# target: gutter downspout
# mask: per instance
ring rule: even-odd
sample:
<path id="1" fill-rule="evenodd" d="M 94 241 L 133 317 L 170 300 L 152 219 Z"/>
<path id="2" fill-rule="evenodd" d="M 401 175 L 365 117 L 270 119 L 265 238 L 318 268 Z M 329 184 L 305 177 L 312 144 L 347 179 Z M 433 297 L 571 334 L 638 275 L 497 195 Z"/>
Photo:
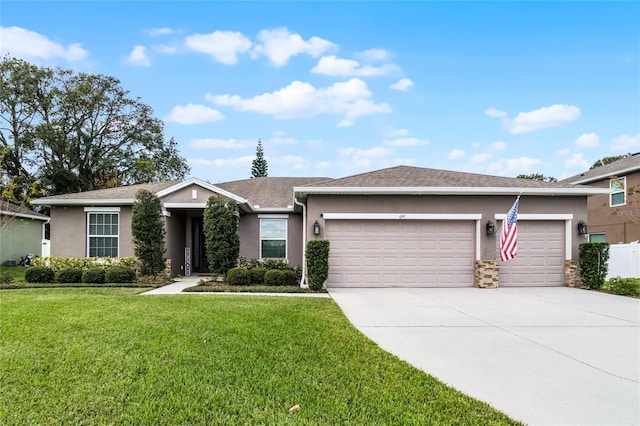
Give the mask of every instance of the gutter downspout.
<path id="1" fill-rule="evenodd" d="M 302 259 L 302 274 L 300 283 L 300 287 L 304 289 L 308 289 L 310 287 L 306 283 L 306 249 L 307 231 L 307 227 L 306 222 L 307 224 L 306 204 L 298 201 L 294 194 L 294 204 L 298 205 L 302 207 L 303 221 L 303 236 Z"/>

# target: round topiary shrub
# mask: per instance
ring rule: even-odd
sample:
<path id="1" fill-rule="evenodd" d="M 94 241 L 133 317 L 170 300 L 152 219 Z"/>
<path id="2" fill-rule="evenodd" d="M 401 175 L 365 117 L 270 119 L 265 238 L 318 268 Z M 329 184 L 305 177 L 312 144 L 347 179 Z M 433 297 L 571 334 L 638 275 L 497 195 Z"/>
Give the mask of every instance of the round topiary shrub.
<path id="1" fill-rule="evenodd" d="M 49 283 L 54 281 L 55 276 L 54 272 L 51 268 L 47 267 L 39 267 L 35 266 L 30 268 L 25 271 L 25 281 L 33 283 Z"/>
<path id="2" fill-rule="evenodd" d="M 235 267 L 230 269 L 227 273 L 227 281 L 229 285 L 245 285 L 250 284 L 251 280 L 251 276 L 248 269 L 241 267 Z"/>
<path id="3" fill-rule="evenodd" d="M 265 275 L 267 271 L 267 269 L 263 267 L 255 267 L 251 269 L 250 270 L 251 282 L 255 284 L 262 284 L 264 283 Z"/>
<path id="4" fill-rule="evenodd" d="M 136 275 L 134 269 L 129 267 L 117 266 L 112 266 L 107 269 L 105 273 L 105 282 L 110 283 L 131 283 L 135 281 Z"/>
<path id="5" fill-rule="evenodd" d="M 90 268 L 92 269 L 85 270 L 82 275 L 82 282 L 85 283 L 97 284 L 101 284 L 105 282 L 105 270 L 101 268 Z"/>
<path id="6" fill-rule="evenodd" d="M 83 269 L 79 268 L 69 267 L 71 268 L 64 268 L 59 270 L 55 275 L 56 281 L 63 283 L 80 283 L 82 280 Z"/>
<path id="7" fill-rule="evenodd" d="M 275 286 L 282 285 L 282 271 L 277 269 L 271 269 L 266 272 L 264 278 L 264 284 L 270 286 Z"/>
<path id="8" fill-rule="evenodd" d="M 298 285 L 298 276 L 296 272 L 292 269 L 285 269 L 281 271 L 281 277 L 282 285 L 293 286 Z"/>

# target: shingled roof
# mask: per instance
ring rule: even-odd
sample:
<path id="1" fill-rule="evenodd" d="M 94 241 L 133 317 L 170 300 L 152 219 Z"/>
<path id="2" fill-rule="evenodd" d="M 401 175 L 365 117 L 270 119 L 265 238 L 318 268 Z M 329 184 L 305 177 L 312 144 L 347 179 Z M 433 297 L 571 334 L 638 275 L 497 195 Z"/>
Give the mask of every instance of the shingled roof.
<path id="1" fill-rule="evenodd" d="M 132 185 L 89 191 L 51 196 L 36 200 L 35 204 L 48 204 L 43 201 L 85 200 L 89 201 L 94 200 L 109 200 L 128 201 L 132 202 L 135 197 L 138 190 L 143 189 L 156 193 L 179 183 L 179 180 Z"/>
<path id="2" fill-rule="evenodd" d="M 238 195 L 248 200 L 252 206 L 262 208 L 287 208 L 293 204 L 293 194 L 292 189 L 296 186 L 303 186 L 326 181 L 331 179 L 326 177 L 257 177 L 259 178 L 247 179 L 216 184 L 216 186 L 230 192 Z"/>
<path id="3" fill-rule="evenodd" d="M 50 217 L 40 213 L 29 209 L 23 206 L 12 203 L 4 201 L 0 205 L 0 213 L 5 215 L 47 221 Z"/>
<path id="4" fill-rule="evenodd" d="M 605 165 L 591 169 L 582 173 L 568 178 L 561 181 L 562 183 L 581 184 L 585 184 L 590 183 L 604 179 L 608 179 L 614 176 L 621 176 L 636 171 L 640 171 L 640 153 L 636 153 Z"/>
<path id="5" fill-rule="evenodd" d="M 547 182 L 536 180 L 505 177 L 408 166 L 397 166 L 380 170 L 369 172 L 295 188 L 296 193 L 301 195 L 313 193 L 341 193 L 416 194 L 495 194 L 524 193 L 544 195 L 584 195 L 600 193 L 601 189 L 590 187 L 580 187 L 560 182 Z"/>

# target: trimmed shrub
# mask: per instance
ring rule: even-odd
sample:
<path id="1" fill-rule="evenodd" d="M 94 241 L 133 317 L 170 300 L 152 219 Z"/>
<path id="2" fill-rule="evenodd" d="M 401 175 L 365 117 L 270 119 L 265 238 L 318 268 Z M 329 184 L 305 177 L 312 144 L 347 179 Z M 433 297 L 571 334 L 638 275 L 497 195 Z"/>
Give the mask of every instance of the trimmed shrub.
<path id="1" fill-rule="evenodd" d="M 282 285 L 293 286 L 299 285 L 298 284 L 298 274 L 292 269 L 286 269 L 281 271 L 282 279 Z"/>
<path id="2" fill-rule="evenodd" d="M 68 268 L 59 269 L 55 276 L 57 281 L 63 283 L 78 283 L 82 282 L 82 278 L 83 270 L 80 268 L 75 268 L 72 267 Z"/>
<path id="3" fill-rule="evenodd" d="M 82 282 L 84 283 L 101 284 L 105 282 L 105 270 L 101 268 L 90 268 L 92 269 L 85 270 L 82 275 Z"/>
<path id="4" fill-rule="evenodd" d="M 267 270 L 264 276 L 264 284 L 270 286 L 275 286 L 282 285 L 282 273 L 280 270 L 276 269 Z"/>
<path id="5" fill-rule="evenodd" d="M 135 268 L 139 266 L 137 259 L 130 257 L 121 257 L 117 258 L 105 257 L 101 258 L 91 257 L 74 258 L 66 257 L 38 257 L 32 260 L 32 266 L 45 266 L 49 267 L 55 272 L 67 268 L 79 268 L 84 270 L 93 267 L 124 266 Z"/>
<path id="6" fill-rule="evenodd" d="M 280 259 L 270 258 L 268 259 L 264 259 L 263 258 L 262 263 L 265 268 L 269 270 L 274 269 L 279 269 L 277 270 L 283 269 L 288 267 L 288 264 L 286 259 Z"/>
<path id="7" fill-rule="evenodd" d="M 251 280 L 251 276 L 248 269 L 241 267 L 230 268 L 227 274 L 227 281 L 229 285 L 245 285 L 250 284 Z"/>
<path id="8" fill-rule="evenodd" d="M 609 244 L 602 242 L 590 242 L 579 244 L 579 263 L 580 275 L 584 284 L 591 288 L 599 289 L 605 281 L 608 270 L 609 248 Z"/>
<path id="9" fill-rule="evenodd" d="M 328 259 L 329 259 L 330 244 L 328 240 L 310 240 L 307 244 L 306 252 L 307 272 L 309 287 L 312 290 L 317 291 L 321 290 L 328 277 L 329 267 Z"/>
<path id="10" fill-rule="evenodd" d="M 113 266 L 106 269 L 105 274 L 105 282 L 110 283 L 131 283 L 135 281 L 136 277 L 136 274 L 133 268 L 128 267 L 118 266 Z"/>
<path id="11" fill-rule="evenodd" d="M 267 270 L 266 268 L 259 266 L 258 266 L 249 270 L 251 279 L 251 282 L 255 284 L 263 284 Z"/>
<path id="12" fill-rule="evenodd" d="M 25 281 L 33 283 L 49 283 L 54 281 L 55 275 L 54 271 L 48 267 L 39 266 L 35 266 L 30 268 L 25 271 Z"/>

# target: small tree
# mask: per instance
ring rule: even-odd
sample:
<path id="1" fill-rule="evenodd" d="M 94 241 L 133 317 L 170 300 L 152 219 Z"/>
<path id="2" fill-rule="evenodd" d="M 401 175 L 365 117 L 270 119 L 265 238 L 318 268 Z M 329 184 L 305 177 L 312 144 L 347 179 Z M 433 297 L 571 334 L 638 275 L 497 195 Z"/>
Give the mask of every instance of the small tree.
<path id="1" fill-rule="evenodd" d="M 142 275 L 155 275 L 161 272 L 165 269 L 165 262 L 164 258 L 165 250 L 165 230 L 162 215 L 161 203 L 158 197 L 149 191 L 142 189 L 137 192 L 135 201 L 133 206 L 132 221 L 132 232 L 134 247 L 134 252 L 136 256 L 140 261 Z"/>
<path id="2" fill-rule="evenodd" d="M 330 244 L 328 240 L 311 240 L 307 242 L 306 254 L 307 272 L 309 288 L 315 291 L 321 290 L 328 277 L 329 267 L 329 258 Z"/>
<path id="3" fill-rule="evenodd" d="M 204 221 L 205 249 L 210 271 L 214 273 L 226 274 L 232 268 L 236 266 L 239 255 L 239 248 L 240 244 L 238 230 L 239 225 L 238 216 L 238 208 L 235 202 L 229 200 L 225 201 L 214 197 L 210 197 L 204 212 Z"/>
<path id="4" fill-rule="evenodd" d="M 605 281 L 608 271 L 609 249 L 609 244 L 602 242 L 590 242 L 579 244 L 579 263 L 580 275 L 584 284 L 591 288 L 599 289 Z"/>
<path id="5" fill-rule="evenodd" d="M 256 149 L 256 158 L 253 160 L 252 165 L 251 174 L 251 178 L 264 177 L 268 177 L 268 165 L 266 160 L 264 157 L 264 153 L 261 141 L 259 138 Z"/>

